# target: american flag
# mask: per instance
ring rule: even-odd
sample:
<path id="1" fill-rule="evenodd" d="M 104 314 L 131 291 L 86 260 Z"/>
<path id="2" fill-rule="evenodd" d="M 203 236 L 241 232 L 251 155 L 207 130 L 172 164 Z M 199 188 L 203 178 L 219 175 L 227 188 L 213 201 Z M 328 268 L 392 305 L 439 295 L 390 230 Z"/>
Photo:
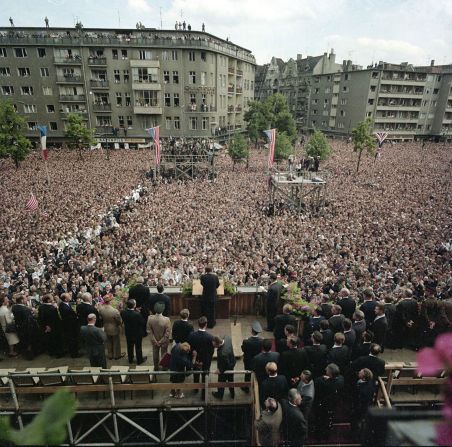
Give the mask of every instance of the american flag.
<path id="1" fill-rule="evenodd" d="M 265 130 L 264 132 L 268 138 L 269 146 L 268 164 L 268 168 L 271 169 L 274 163 L 275 139 L 276 141 L 276 129 L 271 129 L 269 130 Z"/>
<path id="2" fill-rule="evenodd" d="M 38 202 L 36 198 L 32 192 L 31 195 L 26 205 L 26 209 L 27 209 L 30 211 L 36 211 L 38 208 Z"/>
<path id="3" fill-rule="evenodd" d="M 160 128 L 159 130 L 160 125 L 155 127 L 149 128 L 148 131 L 150 136 L 153 140 L 155 145 L 156 165 L 160 165 L 160 143 L 159 136 Z"/>
<path id="4" fill-rule="evenodd" d="M 385 139 L 387 138 L 388 134 L 387 132 L 376 132 L 375 134 L 378 140 L 379 144 L 379 148 L 381 148 Z"/>

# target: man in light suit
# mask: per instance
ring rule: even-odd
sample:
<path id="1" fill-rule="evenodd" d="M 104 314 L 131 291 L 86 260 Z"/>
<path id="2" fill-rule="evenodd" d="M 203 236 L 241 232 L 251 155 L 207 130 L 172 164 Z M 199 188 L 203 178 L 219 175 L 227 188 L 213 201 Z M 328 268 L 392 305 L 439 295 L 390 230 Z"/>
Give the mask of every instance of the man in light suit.
<path id="1" fill-rule="evenodd" d="M 165 309 L 165 303 L 157 302 L 154 307 L 155 315 L 149 315 L 147 323 L 147 332 L 150 336 L 153 352 L 154 370 L 159 370 L 159 366 L 160 358 L 167 354 L 171 330 L 170 318 L 163 316 L 163 312 Z"/>
<path id="2" fill-rule="evenodd" d="M 99 309 L 99 313 L 103 321 L 104 329 L 107 339 L 107 348 L 108 356 L 110 360 L 114 359 L 117 360 L 125 356 L 125 353 L 121 353 L 120 333 L 120 329 L 122 325 L 122 320 L 119 311 L 111 306 L 111 302 L 113 297 L 110 293 L 104 297 L 104 304 Z"/>
<path id="3" fill-rule="evenodd" d="M 90 365 L 94 367 L 100 367 L 106 369 L 105 344 L 107 337 L 104 331 L 96 327 L 96 315 L 92 313 L 87 316 L 88 324 L 81 327 L 80 331 L 81 339 L 85 346 L 88 354 L 89 355 Z"/>

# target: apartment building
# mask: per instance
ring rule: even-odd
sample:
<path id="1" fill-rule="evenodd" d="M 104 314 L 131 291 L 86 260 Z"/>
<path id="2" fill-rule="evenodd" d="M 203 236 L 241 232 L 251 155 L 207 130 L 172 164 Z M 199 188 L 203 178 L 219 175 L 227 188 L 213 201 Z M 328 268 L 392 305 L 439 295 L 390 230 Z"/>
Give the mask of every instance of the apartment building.
<path id="1" fill-rule="evenodd" d="M 148 29 L 140 30 L 120 29 L 0 28 L 0 95 L 2 99 L 10 99 L 18 112 L 26 118 L 29 138 L 37 137 L 36 125 L 47 125 L 49 142 L 64 141 L 66 117 L 71 112 L 80 113 L 88 127 L 96 129 L 97 138 L 114 135 L 118 143 L 137 144 L 144 141 L 149 127 L 161 125 L 161 136 L 210 137 L 222 129 L 233 131 L 244 128 L 243 118 L 248 102 L 254 98 L 255 58 L 249 50 L 204 32 Z"/>

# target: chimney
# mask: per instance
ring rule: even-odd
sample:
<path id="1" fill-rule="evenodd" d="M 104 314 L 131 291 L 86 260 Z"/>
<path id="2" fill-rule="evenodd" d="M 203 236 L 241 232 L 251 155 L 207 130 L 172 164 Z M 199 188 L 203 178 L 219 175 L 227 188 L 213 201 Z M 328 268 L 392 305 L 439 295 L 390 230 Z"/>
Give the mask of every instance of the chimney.
<path id="1" fill-rule="evenodd" d="M 298 53 L 297 56 L 297 60 L 301 60 L 302 58 L 302 54 Z"/>
<path id="2" fill-rule="evenodd" d="M 343 60 L 342 67 L 342 71 L 346 71 L 347 63 L 347 61 L 345 60 Z"/>
<path id="3" fill-rule="evenodd" d="M 435 62 L 434 58 L 433 60 L 432 58 L 430 65 L 432 68 L 434 66 Z"/>

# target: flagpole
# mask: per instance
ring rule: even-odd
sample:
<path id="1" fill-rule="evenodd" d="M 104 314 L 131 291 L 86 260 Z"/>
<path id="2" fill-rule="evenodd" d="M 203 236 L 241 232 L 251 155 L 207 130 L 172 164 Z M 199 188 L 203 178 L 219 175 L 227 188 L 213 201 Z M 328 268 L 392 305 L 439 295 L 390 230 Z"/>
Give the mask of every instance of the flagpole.
<path id="1" fill-rule="evenodd" d="M 48 169 L 47 160 L 45 160 L 45 172 L 46 170 L 47 182 L 49 186 L 50 184 L 50 180 L 49 173 Z"/>

